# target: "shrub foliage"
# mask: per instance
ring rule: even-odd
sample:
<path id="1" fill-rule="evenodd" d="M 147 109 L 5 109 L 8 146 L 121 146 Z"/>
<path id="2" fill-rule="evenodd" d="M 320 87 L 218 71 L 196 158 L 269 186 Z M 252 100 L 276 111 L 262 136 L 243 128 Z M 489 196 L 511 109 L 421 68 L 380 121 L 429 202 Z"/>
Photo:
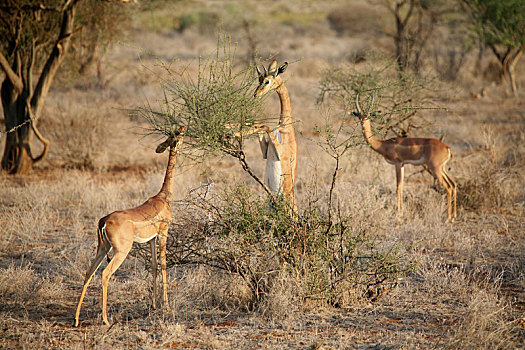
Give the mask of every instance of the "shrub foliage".
<path id="1" fill-rule="evenodd" d="M 162 79 L 164 94 L 164 99 L 161 103 L 160 108 L 156 110 L 150 103 L 136 111 L 149 122 L 150 127 L 147 131 L 154 134 L 169 135 L 181 125 L 186 126 L 185 137 L 185 146 L 181 153 L 196 161 L 200 161 L 210 156 L 221 154 L 227 154 L 238 158 L 243 152 L 245 140 L 241 137 L 233 137 L 233 132 L 241 132 L 248 128 L 262 118 L 261 99 L 254 99 L 253 95 L 255 78 L 255 69 L 251 66 L 236 72 L 234 63 L 235 53 L 235 47 L 227 37 L 220 37 L 216 54 L 207 58 L 199 58 L 197 77 L 192 76 L 188 66 L 177 69 L 166 63 L 160 63 L 166 77 Z"/>
<path id="2" fill-rule="evenodd" d="M 168 239 L 168 265 L 200 264 L 239 275 L 245 282 L 251 294 L 248 308 L 255 311 L 271 293 L 277 277 L 286 273 L 297 287 L 296 292 L 300 300 L 323 300 L 334 306 L 341 306 L 360 298 L 368 298 L 374 301 L 387 289 L 393 287 L 400 276 L 411 268 L 411 264 L 403 259 L 396 247 L 376 241 L 370 233 L 362 229 L 353 229 L 352 218 L 338 215 L 330 223 L 326 214 L 321 212 L 317 206 L 307 208 L 299 220 L 290 215 L 283 202 L 277 202 L 270 206 L 268 200 L 243 186 L 227 190 L 219 194 L 211 195 L 207 186 L 193 191 L 181 205 L 185 214 L 173 226 Z M 148 259 L 146 248 L 144 248 L 144 259 Z"/>
<path id="3" fill-rule="evenodd" d="M 419 112 L 423 109 L 429 109 L 436 108 L 431 98 L 437 87 L 437 80 L 434 76 L 422 74 L 415 74 L 408 72 L 398 72 L 394 60 L 378 58 L 370 55 L 366 60 L 373 62 L 360 65 L 353 65 L 331 68 L 324 72 L 323 79 L 320 83 L 320 92 L 318 98 L 318 104 L 329 98 L 334 101 L 348 113 L 355 110 L 356 95 L 360 95 L 361 106 L 374 121 L 374 126 L 377 132 L 383 135 L 390 131 L 399 136 L 408 136 L 412 128 L 423 128 L 431 123 Z M 372 104 L 371 96 L 375 96 Z"/>

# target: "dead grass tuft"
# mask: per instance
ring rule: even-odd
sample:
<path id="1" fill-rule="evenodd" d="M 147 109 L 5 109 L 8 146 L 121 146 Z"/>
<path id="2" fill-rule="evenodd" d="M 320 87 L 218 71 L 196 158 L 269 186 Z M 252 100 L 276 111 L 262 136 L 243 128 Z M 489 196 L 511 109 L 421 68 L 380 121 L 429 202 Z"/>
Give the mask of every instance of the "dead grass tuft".
<path id="1" fill-rule="evenodd" d="M 509 305 L 498 295 L 497 290 L 490 288 L 477 288 L 470 293 L 469 298 L 466 303 L 466 309 L 463 314 L 459 327 L 455 327 L 450 337 L 450 348 L 475 349 L 509 349 L 514 347 L 519 340 L 517 330 L 517 322 L 509 319 L 507 311 Z"/>
<path id="2" fill-rule="evenodd" d="M 272 321 L 277 321 L 283 324 L 289 324 L 295 320 L 300 314 L 303 308 L 301 295 L 305 293 L 304 288 L 299 281 L 295 278 L 287 271 L 281 271 L 279 276 L 274 279 L 269 289 L 268 295 L 258 307 L 259 313 L 266 319 Z"/>
<path id="3" fill-rule="evenodd" d="M 61 278 L 53 279 L 47 276 L 39 276 L 30 266 L 16 266 L 12 264 L 5 269 L 0 270 L 0 299 L 3 300 L 4 305 L 15 310 L 19 308 L 27 309 L 31 307 L 44 305 L 49 301 L 58 298 L 63 292 L 61 285 Z"/>
<path id="4" fill-rule="evenodd" d="M 483 131 L 483 143 L 482 148 L 477 155 L 480 164 L 475 168 L 473 173 L 464 181 L 458 184 L 458 201 L 463 208 L 479 212 L 490 212 L 511 205 L 523 196 L 523 190 L 519 188 L 520 176 L 520 168 L 519 159 L 509 160 L 515 158 L 513 149 L 509 149 L 507 144 L 503 142 L 493 129 L 486 127 Z"/>
<path id="5" fill-rule="evenodd" d="M 199 266 L 197 267 L 183 270 L 183 275 L 176 283 L 176 301 L 177 309 L 182 311 L 190 309 L 207 310 L 219 310 L 229 312 L 236 312 L 240 311 L 244 312 L 248 310 L 251 296 L 245 282 L 239 276 L 205 266 Z"/>
<path id="6" fill-rule="evenodd" d="M 98 107 L 93 106 L 91 107 L 76 107 L 76 110 L 72 112 L 61 109 L 56 110 L 48 115 L 43 120 L 43 128 L 48 129 L 47 137 L 49 137 L 52 143 L 52 153 L 50 157 L 56 165 L 62 166 L 68 168 L 73 168 L 94 170 L 101 167 L 101 159 L 106 151 L 111 137 L 110 131 L 107 127 L 108 119 L 111 119 L 111 112 L 106 108 L 102 109 Z"/>
<path id="7" fill-rule="evenodd" d="M 439 304 L 454 303 L 454 309 L 437 311 L 444 323 L 450 323 L 446 344 L 448 348 L 477 349 L 483 348 L 498 349 L 504 349 L 513 348 L 518 341 L 517 321 L 512 318 L 508 311 L 511 306 L 501 294 L 502 272 L 491 271 L 493 267 L 486 265 L 482 262 L 478 264 L 471 262 L 467 264 L 451 264 L 444 262 L 436 262 L 425 258 L 418 272 L 423 280 L 420 287 L 429 299 L 430 304 L 441 303 Z"/>
<path id="8" fill-rule="evenodd" d="M 492 166 L 488 166 L 484 171 L 480 172 L 476 178 L 466 180 L 466 181 L 458 186 L 458 198 L 463 208 L 482 212 L 491 211 L 495 209 L 500 208 L 509 202 L 512 194 L 505 191 L 499 186 L 503 176 L 499 168 Z"/>

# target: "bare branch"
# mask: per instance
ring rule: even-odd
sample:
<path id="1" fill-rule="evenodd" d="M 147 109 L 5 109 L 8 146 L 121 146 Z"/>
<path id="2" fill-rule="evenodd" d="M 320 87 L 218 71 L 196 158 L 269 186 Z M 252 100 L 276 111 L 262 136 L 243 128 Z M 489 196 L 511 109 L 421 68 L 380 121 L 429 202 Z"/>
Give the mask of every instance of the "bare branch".
<path id="1" fill-rule="evenodd" d="M 45 158 L 49 151 L 50 143 L 49 139 L 44 138 L 38 129 L 37 130 L 36 121 L 37 121 L 32 111 L 31 104 L 30 106 L 29 100 L 26 100 L 26 107 L 31 121 L 30 123 L 33 131 L 38 139 L 38 140 L 42 142 L 44 146 L 42 153 L 38 156 L 33 158 L 32 156 L 33 163 L 36 163 L 40 161 Z"/>
<path id="2" fill-rule="evenodd" d="M 75 9 L 74 5 L 79 2 L 75 0 L 70 5 L 70 9 L 63 14 L 61 30 L 57 41 L 45 65 L 35 88 L 35 91 L 31 100 L 31 105 L 34 106 L 34 113 L 38 116 L 49 89 L 57 71 L 68 49 L 73 30 L 73 25 L 75 18 Z"/>
<path id="3" fill-rule="evenodd" d="M 23 88 L 23 83 L 21 79 L 12 69 L 6 57 L 0 51 L 0 65 L 6 74 L 7 77 L 19 93 L 22 92 Z"/>
<path id="4" fill-rule="evenodd" d="M 415 1 L 417 0 L 409 0 L 410 4 L 409 10 L 408 11 L 405 17 L 402 21 L 402 24 L 404 28 L 407 24 L 412 15 L 412 10 L 413 12 Z M 400 6 L 400 7 L 404 5 L 405 3 L 404 1 Z"/>

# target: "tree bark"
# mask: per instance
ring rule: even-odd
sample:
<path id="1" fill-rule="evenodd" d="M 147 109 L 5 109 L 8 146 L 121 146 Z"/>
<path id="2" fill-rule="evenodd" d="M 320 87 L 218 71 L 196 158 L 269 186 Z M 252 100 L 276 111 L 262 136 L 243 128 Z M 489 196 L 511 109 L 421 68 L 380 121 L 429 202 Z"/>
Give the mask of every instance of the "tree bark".
<path id="1" fill-rule="evenodd" d="M 7 132 L 4 153 L 1 164 L 2 168 L 10 173 L 26 173 L 32 166 L 30 151 L 31 134 L 29 132 L 27 116 L 20 104 L 20 101 L 27 97 L 22 96 L 24 93 L 24 85 L 21 78 L 22 74 L 22 63 L 19 55 L 15 54 L 12 66 L 3 67 L 6 72 L 7 77 L 2 84 L 1 91 L 1 96 L 5 119 L 6 130 Z"/>
<path id="2" fill-rule="evenodd" d="M 54 77 L 67 52 L 72 34 L 75 15 L 75 8 L 78 1 L 73 0 L 63 12 L 61 28 L 58 38 L 43 68 L 34 91 L 31 85 L 31 68 L 33 63 L 30 59 L 27 67 L 22 67 L 22 60 L 18 52 L 14 52 L 13 66 L 9 67 L 7 59 L 0 53 L 0 65 L 6 73 L 6 77 L 1 87 L 1 97 L 4 110 L 7 138 L 1 164 L 2 169 L 12 174 L 23 174 L 29 172 L 32 168 L 34 163 L 44 158 L 47 154 L 49 143 L 38 131 L 36 124 Z M 44 146 L 44 151 L 38 156 L 33 158 L 31 146 L 34 131 Z M 23 70 L 27 69 L 26 75 Z"/>
<path id="3" fill-rule="evenodd" d="M 515 67 L 519 59 L 522 55 L 525 48 L 525 45 L 522 45 L 516 52 L 512 54 L 510 59 L 508 60 L 506 65 L 507 67 L 507 73 L 509 78 L 509 82 L 511 87 L 511 90 L 514 96 L 517 96 L 517 89 L 516 82 L 514 78 L 514 73 Z"/>
<path id="4" fill-rule="evenodd" d="M 407 32 L 407 25 L 412 15 L 413 10 L 415 5 L 415 0 L 403 0 L 395 3 L 394 7 L 387 6 L 393 14 L 395 18 L 396 26 L 396 32 L 394 36 L 394 42 L 396 49 L 396 59 L 398 67 L 399 72 L 403 72 L 408 66 L 408 47 L 409 45 L 406 30 Z M 408 3 L 409 8 L 407 12 L 403 18 L 402 16 L 402 8 Z"/>
<path id="5" fill-rule="evenodd" d="M 516 83 L 514 77 L 514 70 L 516 65 L 518 61 L 522 55 L 525 48 L 525 44 L 514 50 L 513 48 L 509 47 L 506 48 L 505 52 L 500 52 L 495 45 L 491 45 L 491 48 L 501 65 L 501 70 L 503 78 L 508 78 L 511 89 L 514 96 L 517 96 L 517 88 Z"/>

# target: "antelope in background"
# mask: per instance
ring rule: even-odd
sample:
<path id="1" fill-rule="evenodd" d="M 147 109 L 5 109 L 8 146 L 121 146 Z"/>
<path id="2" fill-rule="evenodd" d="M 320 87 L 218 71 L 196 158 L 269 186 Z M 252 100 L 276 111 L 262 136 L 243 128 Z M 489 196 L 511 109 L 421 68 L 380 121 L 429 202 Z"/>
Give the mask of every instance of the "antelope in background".
<path id="1" fill-rule="evenodd" d="M 372 149 L 382 155 L 388 163 L 395 165 L 396 170 L 397 190 L 397 199 L 398 217 L 401 218 L 402 214 L 404 167 L 405 164 L 421 165 L 435 177 L 442 186 L 446 189 L 447 195 L 447 222 L 454 221 L 457 216 L 456 200 L 457 194 L 457 187 L 455 181 L 446 173 L 446 164 L 453 156 L 450 147 L 439 140 L 428 138 L 407 138 L 401 137 L 384 140 L 378 140 L 372 133 L 370 120 L 367 115 L 364 115 L 359 104 L 359 95 L 356 95 L 355 105 L 357 110 L 354 114 L 360 119 L 365 139 Z M 373 105 L 374 95 L 370 104 Z"/>

